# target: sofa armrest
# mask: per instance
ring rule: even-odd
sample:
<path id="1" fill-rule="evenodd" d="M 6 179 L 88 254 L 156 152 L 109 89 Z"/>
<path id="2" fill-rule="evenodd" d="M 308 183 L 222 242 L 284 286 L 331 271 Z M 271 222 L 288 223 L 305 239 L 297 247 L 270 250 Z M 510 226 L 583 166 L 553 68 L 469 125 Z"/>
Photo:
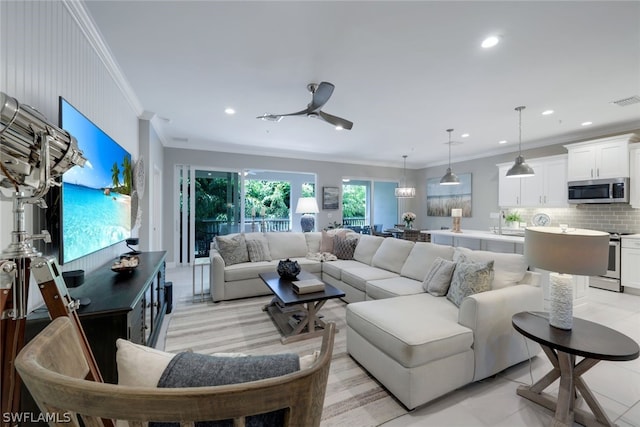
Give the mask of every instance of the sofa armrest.
<path id="1" fill-rule="evenodd" d="M 209 280 L 210 286 L 210 293 L 213 301 L 216 302 L 220 301 L 224 299 L 224 273 L 225 263 L 219 252 L 215 249 L 210 249 L 210 276 Z"/>
<path id="2" fill-rule="evenodd" d="M 523 279 L 518 282 L 518 284 L 524 284 L 537 287 L 540 287 L 541 281 L 541 273 L 537 272 L 530 271 L 526 271 L 524 276 Z"/>
<path id="3" fill-rule="evenodd" d="M 539 346 L 532 345 L 524 346 L 523 338 L 512 326 L 512 316 L 516 313 L 524 311 L 541 311 L 543 307 L 543 299 L 542 290 L 539 286 L 521 285 L 515 285 L 504 288 L 475 294 L 465 298 L 460 305 L 458 323 L 473 330 L 474 336 L 475 370 L 474 381 L 493 375 L 512 365 L 520 362 L 539 352 Z"/>

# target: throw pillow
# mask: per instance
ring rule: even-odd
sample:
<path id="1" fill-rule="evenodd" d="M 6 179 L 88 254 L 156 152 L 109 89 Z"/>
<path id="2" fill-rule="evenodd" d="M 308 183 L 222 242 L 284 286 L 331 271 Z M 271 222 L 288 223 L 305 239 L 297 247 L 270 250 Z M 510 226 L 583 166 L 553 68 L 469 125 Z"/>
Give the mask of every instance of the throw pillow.
<path id="1" fill-rule="evenodd" d="M 156 387 L 158 382 L 167 366 L 175 354 L 166 352 L 149 347 L 133 343 L 127 340 L 119 338 L 116 342 L 117 351 L 116 356 L 118 384 L 129 386 Z"/>
<path id="2" fill-rule="evenodd" d="M 478 293 L 490 290 L 491 283 L 493 279 L 493 260 L 486 263 L 469 263 L 460 261 L 456 264 L 450 286 L 446 296 L 452 303 L 459 307 L 465 297 Z"/>
<path id="3" fill-rule="evenodd" d="M 245 262 L 249 262 L 248 252 L 244 234 L 236 234 L 231 236 L 216 236 L 216 243 L 219 249 L 219 251 L 226 265 L 231 265 Z"/>
<path id="4" fill-rule="evenodd" d="M 333 230 L 328 231 L 322 230 L 322 234 L 320 248 L 320 252 L 334 253 L 334 238 L 337 234 L 343 236 L 347 234 L 349 230 L 345 229 L 339 229 Z"/>
<path id="5" fill-rule="evenodd" d="M 353 258 L 354 252 L 358 242 L 357 238 L 350 236 L 343 236 L 338 234 L 334 236 L 334 245 L 333 252 L 335 256 L 339 259 L 346 260 L 352 260 Z"/>
<path id="6" fill-rule="evenodd" d="M 254 240 L 246 240 L 246 242 L 249 259 L 251 262 L 268 261 L 272 261 L 271 255 L 266 240 L 256 239 Z"/>
<path id="7" fill-rule="evenodd" d="M 434 296 L 445 296 L 447 293 L 451 283 L 452 276 L 456 266 L 455 262 L 443 259 L 444 258 L 437 257 L 433 262 L 430 269 L 423 282 L 423 289 L 430 294 Z"/>

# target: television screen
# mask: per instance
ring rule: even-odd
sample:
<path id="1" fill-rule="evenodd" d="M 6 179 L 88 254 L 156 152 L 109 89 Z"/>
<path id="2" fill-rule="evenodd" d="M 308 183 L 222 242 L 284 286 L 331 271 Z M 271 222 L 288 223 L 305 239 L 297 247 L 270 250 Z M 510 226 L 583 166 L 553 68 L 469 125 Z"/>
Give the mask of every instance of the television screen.
<path id="1" fill-rule="evenodd" d="M 60 264 L 72 261 L 122 241 L 131 236 L 131 199 L 132 173 L 131 155 L 98 127 L 60 96 L 60 127 L 67 131 L 77 139 L 78 146 L 87 160 L 84 167 L 74 167 L 62 175 L 62 188 Z"/>

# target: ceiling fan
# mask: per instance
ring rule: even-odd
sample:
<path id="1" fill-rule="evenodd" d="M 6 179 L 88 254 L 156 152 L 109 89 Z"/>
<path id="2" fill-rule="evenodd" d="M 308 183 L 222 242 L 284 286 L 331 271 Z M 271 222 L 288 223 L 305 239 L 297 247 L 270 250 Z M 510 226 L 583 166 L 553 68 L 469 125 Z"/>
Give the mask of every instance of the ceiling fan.
<path id="1" fill-rule="evenodd" d="M 353 123 L 345 119 L 321 111 L 321 109 L 331 96 L 335 87 L 332 83 L 326 82 L 322 82 L 318 84 L 313 83 L 307 84 L 307 89 L 312 95 L 312 101 L 308 104 L 306 109 L 294 113 L 284 114 L 265 114 L 256 118 L 271 121 L 279 121 L 286 116 L 304 116 L 321 119 L 333 125 L 338 129 L 352 129 Z"/>

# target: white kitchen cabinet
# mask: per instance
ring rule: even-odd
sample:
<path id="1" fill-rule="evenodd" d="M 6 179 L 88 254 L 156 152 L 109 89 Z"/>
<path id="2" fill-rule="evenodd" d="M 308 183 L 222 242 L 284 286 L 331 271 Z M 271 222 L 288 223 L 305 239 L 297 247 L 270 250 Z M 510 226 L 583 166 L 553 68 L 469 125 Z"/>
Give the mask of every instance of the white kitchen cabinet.
<path id="1" fill-rule="evenodd" d="M 630 162 L 630 197 L 629 204 L 634 208 L 640 208 L 640 143 L 638 144 L 631 144 L 629 152 Z"/>
<path id="2" fill-rule="evenodd" d="M 629 177 L 629 154 L 628 147 L 629 141 L 636 135 L 632 134 L 626 134 L 612 137 L 589 141 L 575 144 L 565 145 L 565 147 L 568 151 L 568 169 L 567 177 L 568 181 L 575 181 L 612 178 Z"/>
<path id="3" fill-rule="evenodd" d="M 564 207 L 568 206 L 567 195 L 567 156 L 563 155 L 537 159 L 527 162 L 534 170 L 535 176 L 521 179 L 521 205 L 531 207 Z"/>
<path id="4" fill-rule="evenodd" d="M 499 178 L 498 205 L 501 207 L 509 207 L 520 206 L 520 194 L 521 178 L 507 178 L 506 175 L 507 171 L 511 168 L 512 164 L 503 164 L 499 166 Z"/>
<path id="5" fill-rule="evenodd" d="M 640 289 L 640 236 L 636 237 L 626 237 L 621 238 L 621 286 Z"/>
<path id="6" fill-rule="evenodd" d="M 499 164 L 499 186 L 498 203 L 500 207 L 564 207 L 568 205 L 567 198 L 567 155 L 560 155 L 528 160 L 527 163 L 534 169 L 535 175 L 531 177 L 521 178 L 506 178 L 506 172 L 513 164 Z"/>

